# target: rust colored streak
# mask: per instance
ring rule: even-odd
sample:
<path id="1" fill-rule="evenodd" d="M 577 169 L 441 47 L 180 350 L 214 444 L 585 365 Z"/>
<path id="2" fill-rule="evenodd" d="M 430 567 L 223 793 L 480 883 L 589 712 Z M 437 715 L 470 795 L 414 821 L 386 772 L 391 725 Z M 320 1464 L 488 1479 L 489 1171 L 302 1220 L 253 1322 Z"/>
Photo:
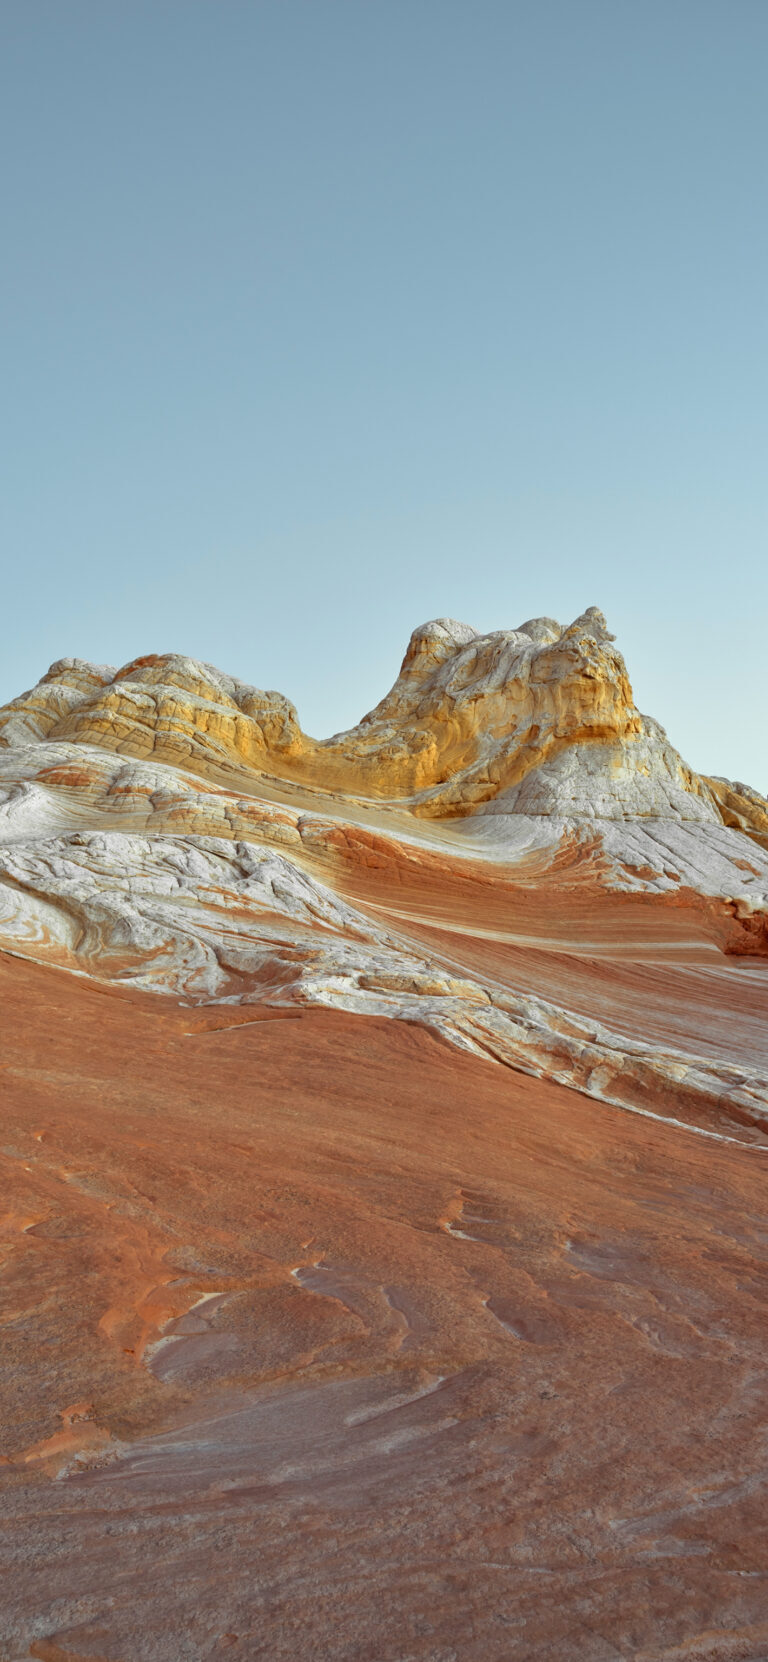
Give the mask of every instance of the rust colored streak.
<path id="1" fill-rule="evenodd" d="M 647 1121 L 454 1049 L 420 1026 L 323 1010 L 195 1009 L 90 983 L 32 963 L 0 957 L 3 1117 L 3 1602 L 0 1655 L 86 1662 L 199 1662 L 225 1654 L 255 1662 L 508 1662 L 765 1658 L 767 1577 L 765 1322 L 768 1276 L 764 1153 Z M 618 980 L 616 1000 L 647 986 L 659 1022 L 665 984 Z M 546 955 L 549 975 L 579 978 L 562 954 Z M 608 997 L 612 971 L 590 969 Z"/>

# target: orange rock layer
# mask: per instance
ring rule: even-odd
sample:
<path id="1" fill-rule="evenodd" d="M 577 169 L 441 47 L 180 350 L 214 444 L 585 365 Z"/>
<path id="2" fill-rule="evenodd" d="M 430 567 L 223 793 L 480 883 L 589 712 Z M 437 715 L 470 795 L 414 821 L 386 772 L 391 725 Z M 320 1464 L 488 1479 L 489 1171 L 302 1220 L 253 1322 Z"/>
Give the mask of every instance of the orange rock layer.
<path id="1" fill-rule="evenodd" d="M 242 1024 L 243 1011 L 191 1011 L 5 959 L 0 969 L 7 1033 L 4 1055 L 4 1380 L 3 1628 L 7 1655 L 122 1662 L 141 1657 L 331 1658 L 349 1662 L 456 1657 L 465 1662 L 528 1662 L 528 1658 L 761 1659 L 766 1650 L 765 1365 L 765 1151 L 641 1119 L 450 1048 L 420 1027 L 320 1010 Z"/>

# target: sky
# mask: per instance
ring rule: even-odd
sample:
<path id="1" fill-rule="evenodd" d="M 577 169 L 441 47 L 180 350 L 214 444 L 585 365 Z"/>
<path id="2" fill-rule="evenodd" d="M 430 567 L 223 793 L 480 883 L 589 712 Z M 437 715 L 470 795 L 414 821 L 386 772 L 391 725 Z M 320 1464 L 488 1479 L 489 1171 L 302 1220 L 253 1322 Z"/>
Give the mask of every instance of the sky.
<path id="1" fill-rule="evenodd" d="M 61 655 L 119 664 L 143 652 L 182 651 L 293 699 L 305 730 L 321 738 L 356 721 L 392 684 L 412 628 L 433 616 L 452 615 L 488 632 L 544 613 L 567 623 L 592 603 L 602 608 L 626 658 L 639 707 L 660 720 L 691 766 L 767 788 L 765 666 L 768 614 L 768 5 L 759 0 L 208 0 L 5 0 L 0 9 L 0 540 L 5 620 L 0 702 L 26 689 Z"/>

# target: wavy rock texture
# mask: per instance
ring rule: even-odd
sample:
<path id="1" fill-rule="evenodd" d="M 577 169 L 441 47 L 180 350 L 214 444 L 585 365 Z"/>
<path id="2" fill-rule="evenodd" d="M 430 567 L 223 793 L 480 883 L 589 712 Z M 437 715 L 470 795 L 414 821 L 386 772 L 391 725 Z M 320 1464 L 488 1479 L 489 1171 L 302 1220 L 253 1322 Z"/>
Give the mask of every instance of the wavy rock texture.
<path id="1" fill-rule="evenodd" d="M 288 700 L 176 655 L 139 658 L 119 671 L 66 659 L 0 713 L 0 975 L 5 1013 L 7 1388 L 4 1453 L 12 1595 L 0 1624 L 8 1656 L 119 1662 L 232 1656 L 368 1662 L 764 1658 L 768 1647 L 764 1474 L 768 1104 L 768 803 L 745 784 L 697 776 L 633 702 L 627 671 L 601 613 L 592 607 L 566 629 L 546 617 L 487 636 L 445 618 L 414 631 L 395 687 L 357 727 L 322 743 L 306 737 Z"/>

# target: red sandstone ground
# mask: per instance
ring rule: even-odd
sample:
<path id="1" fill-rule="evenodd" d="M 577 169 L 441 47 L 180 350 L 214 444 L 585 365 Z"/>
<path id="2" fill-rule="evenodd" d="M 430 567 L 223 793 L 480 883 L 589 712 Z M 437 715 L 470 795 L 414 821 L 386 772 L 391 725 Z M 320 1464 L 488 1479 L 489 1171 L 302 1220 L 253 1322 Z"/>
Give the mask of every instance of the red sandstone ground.
<path id="1" fill-rule="evenodd" d="M 420 1026 L 325 1011 L 189 1010 L 164 997 L 131 995 L 10 957 L 1 957 L 4 1212 L 2 1662 L 192 1662 L 218 1656 L 284 1662 L 758 1662 L 768 1657 L 768 1533 L 765 1498 L 768 1385 L 765 1363 L 768 1152 L 643 1119 L 453 1049 Z M 650 1023 L 707 1023 L 729 1031 L 724 989 L 734 988 L 733 1016 L 759 1032 L 764 986 L 707 943 L 678 1003 L 662 968 L 593 957 L 583 970 L 615 1001 L 638 1000 Z M 572 994 L 583 972 L 563 947 L 526 957 L 533 975 L 566 977 Z"/>

